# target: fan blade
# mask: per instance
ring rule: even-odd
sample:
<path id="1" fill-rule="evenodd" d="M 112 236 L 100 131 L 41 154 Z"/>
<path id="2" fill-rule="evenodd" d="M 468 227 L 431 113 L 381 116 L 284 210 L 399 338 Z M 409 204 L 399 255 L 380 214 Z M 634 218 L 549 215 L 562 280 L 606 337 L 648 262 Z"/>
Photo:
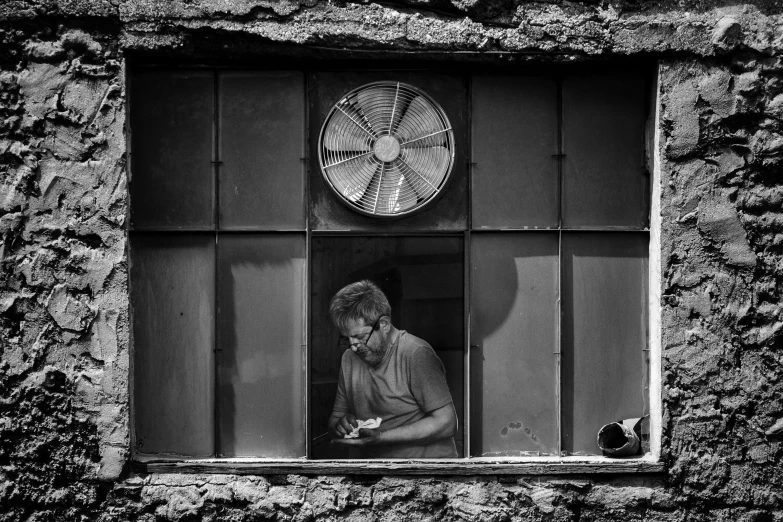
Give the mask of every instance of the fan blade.
<path id="1" fill-rule="evenodd" d="M 327 169 L 329 179 L 337 190 L 350 201 L 355 202 L 359 201 L 366 193 L 378 168 L 378 164 L 373 161 L 368 155 L 351 161 L 346 162 Z"/>
<path id="2" fill-rule="evenodd" d="M 419 148 L 403 149 L 402 159 L 413 172 L 405 172 L 410 179 L 411 184 L 419 190 L 437 190 L 448 171 L 451 156 L 449 150 L 445 147 L 429 147 L 425 148 Z"/>
<path id="3" fill-rule="evenodd" d="M 385 167 L 382 163 L 379 168 L 376 169 L 361 198 L 362 199 L 356 203 L 362 209 L 369 212 L 374 212 L 379 195 L 380 185 L 385 174 Z"/>
<path id="4" fill-rule="evenodd" d="M 405 211 L 415 206 L 417 201 L 417 197 L 416 192 L 399 169 L 395 168 L 390 168 L 385 171 L 381 186 L 381 191 L 378 200 L 376 212 L 382 214 L 397 214 Z"/>
<path id="5" fill-rule="evenodd" d="M 398 96 L 398 87 L 391 88 L 387 87 L 377 87 L 361 91 L 357 94 L 356 99 L 357 105 L 374 131 L 379 135 L 389 134 L 390 129 L 395 128 L 402 118 L 402 101 Z"/>
<path id="6" fill-rule="evenodd" d="M 442 122 L 436 111 L 421 95 L 412 100 L 404 114 L 396 130 L 397 135 L 401 138 L 403 143 L 410 142 L 417 138 L 425 136 L 429 137 L 410 143 L 410 147 L 427 147 L 444 145 L 446 137 L 446 132 L 438 132 L 444 130 Z"/>
<path id="7" fill-rule="evenodd" d="M 405 158 L 399 157 L 393 164 L 393 168 L 404 178 L 407 185 L 413 192 L 416 199 L 426 199 L 434 190 L 423 176 L 416 174 L 404 159 Z"/>
<path id="8" fill-rule="evenodd" d="M 372 138 L 367 130 L 361 127 L 344 113 L 337 109 L 333 114 L 324 132 L 324 137 L 323 142 L 326 149 L 333 151 L 354 151 L 365 152 L 371 150 L 370 141 Z"/>

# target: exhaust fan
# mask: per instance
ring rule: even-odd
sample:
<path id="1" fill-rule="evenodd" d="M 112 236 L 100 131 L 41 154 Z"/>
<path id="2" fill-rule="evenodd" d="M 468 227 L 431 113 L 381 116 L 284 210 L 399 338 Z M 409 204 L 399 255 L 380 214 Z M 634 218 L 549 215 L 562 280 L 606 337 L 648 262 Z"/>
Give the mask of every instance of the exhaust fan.
<path id="1" fill-rule="evenodd" d="M 442 108 L 424 92 L 408 84 L 396 82 L 377 82 L 362 86 L 346 94 L 330 111 L 322 127 L 318 144 L 319 162 L 324 178 L 340 199 L 352 209 L 363 214 L 380 217 L 397 217 L 410 214 L 433 202 L 446 186 L 454 161 L 454 138 L 450 123 Z"/>

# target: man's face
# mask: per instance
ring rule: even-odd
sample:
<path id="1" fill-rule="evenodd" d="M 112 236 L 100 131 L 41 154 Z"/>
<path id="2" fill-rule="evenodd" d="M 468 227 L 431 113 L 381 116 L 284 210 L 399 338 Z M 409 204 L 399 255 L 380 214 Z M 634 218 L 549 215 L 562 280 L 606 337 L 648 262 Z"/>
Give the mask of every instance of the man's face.
<path id="1" fill-rule="evenodd" d="M 367 364 L 372 367 L 376 366 L 380 363 L 384 356 L 388 347 L 388 335 L 385 331 L 386 320 L 382 319 L 377 323 L 377 326 L 365 324 L 363 319 L 352 321 L 348 321 L 347 330 L 342 332 L 343 336 L 348 338 L 352 350 Z"/>

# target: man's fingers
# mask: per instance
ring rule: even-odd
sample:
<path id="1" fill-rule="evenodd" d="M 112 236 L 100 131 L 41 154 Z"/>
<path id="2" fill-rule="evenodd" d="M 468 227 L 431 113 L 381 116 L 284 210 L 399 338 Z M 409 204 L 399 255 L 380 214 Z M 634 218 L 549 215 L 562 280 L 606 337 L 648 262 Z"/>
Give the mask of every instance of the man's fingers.
<path id="1" fill-rule="evenodd" d="M 338 438 L 343 439 L 347 435 L 353 432 L 359 425 L 359 423 L 354 415 L 350 414 L 347 414 L 339 419 L 334 428 L 334 433 Z M 361 428 L 358 433 L 360 438 L 367 437 L 373 437 L 375 434 L 375 430 L 365 428 Z M 346 439 L 349 440 L 356 440 L 354 439 Z"/>
<path id="2" fill-rule="evenodd" d="M 342 418 L 338 426 L 342 431 L 346 433 L 351 431 L 352 428 L 349 422 L 344 418 Z"/>
<path id="3" fill-rule="evenodd" d="M 358 426 L 358 422 L 356 420 L 354 416 L 349 414 L 343 417 L 340 421 L 339 425 L 344 431 L 343 435 L 351 432 L 355 426 Z"/>
<path id="4" fill-rule="evenodd" d="M 355 438 L 345 439 L 346 438 L 333 439 L 331 443 L 348 446 L 363 446 L 372 445 L 377 443 L 377 437 L 378 433 L 374 430 L 363 428 L 359 430 L 359 437 Z"/>

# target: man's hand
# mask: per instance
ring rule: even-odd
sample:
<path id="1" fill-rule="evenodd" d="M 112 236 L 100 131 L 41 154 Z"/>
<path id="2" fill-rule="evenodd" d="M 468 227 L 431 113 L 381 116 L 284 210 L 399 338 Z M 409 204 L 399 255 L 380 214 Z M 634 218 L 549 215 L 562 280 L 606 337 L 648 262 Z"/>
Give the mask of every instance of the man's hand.
<path id="1" fill-rule="evenodd" d="M 382 439 L 382 432 L 374 429 L 361 428 L 359 431 L 359 437 L 350 439 L 338 438 L 332 440 L 333 445 L 334 444 L 349 446 L 365 446 L 379 444 Z"/>
<path id="2" fill-rule="evenodd" d="M 329 428 L 333 438 L 337 440 L 343 439 L 347 434 L 351 433 L 356 426 L 358 426 L 358 422 L 353 414 L 348 413 L 339 418 L 333 413 L 329 420 Z"/>

